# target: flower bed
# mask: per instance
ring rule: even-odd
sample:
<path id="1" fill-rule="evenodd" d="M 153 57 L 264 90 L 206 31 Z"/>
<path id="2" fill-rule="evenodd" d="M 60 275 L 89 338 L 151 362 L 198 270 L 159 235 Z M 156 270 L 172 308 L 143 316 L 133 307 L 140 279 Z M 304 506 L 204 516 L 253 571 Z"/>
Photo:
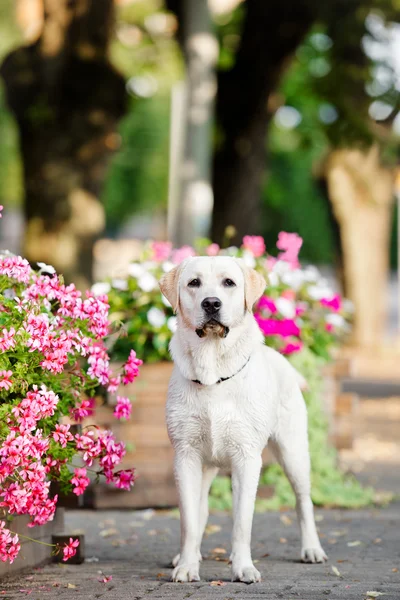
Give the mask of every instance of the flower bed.
<path id="1" fill-rule="evenodd" d="M 310 438 L 314 487 L 314 502 L 344 506 L 368 504 L 373 496 L 371 490 L 364 490 L 354 479 L 346 477 L 338 470 L 335 452 L 329 445 L 319 376 L 350 329 L 352 306 L 332 289 L 314 266 L 301 267 L 298 256 L 303 240 L 296 234 L 281 232 L 277 244 L 277 257 L 267 253 L 263 238 L 256 236 L 245 236 L 241 247 L 230 247 L 223 249 L 207 240 L 200 240 L 195 248 L 187 246 L 174 250 L 169 242 L 149 242 L 144 249 L 142 260 L 131 264 L 128 276 L 97 284 L 91 289 L 95 294 L 107 292 L 110 303 L 110 318 L 116 323 L 121 323 L 125 334 L 116 340 L 111 353 L 117 360 L 131 346 L 147 363 L 169 360 L 168 346 L 176 326 L 176 318 L 169 303 L 159 292 L 158 282 L 162 275 L 189 256 L 202 255 L 224 255 L 240 258 L 263 274 L 268 282 L 266 291 L 255 308 L 255 317 L 265 337 L 265 343 L 286 355 L 306 378 L 310 390 L 304 395 L 309 408 Z M 277 494 L 267 505 L 276 506 L 291 503 L 292 499 L 283 485 L 283 474 L 275 466 L 266 469 L 262 479 L 267 484 L 273 481 Z M 212 489 L 213 504 L 222 509 L 231 503 L 231 498 L 224 480 L 218 479 Z M 318 455 L 327 458 L 320 461 Z"/>
<path id="2" fill-rule="evenodd" d="M 20 535 L 13 528 L 13 519 L 19 515 L 27 515 L 29 528 L 45 525 L 54 519 L 58 497 L 51 495 L 50 481 L 57 481 L 61 491 L 82 495 L 92 479 L 103 478 L 120 488 L 129 489 L 135 478 L 133 469 L 117 470 L 125 452 L 125 444 L 116 441 L 111 431 L 89 426 L 80 433 L 71 433 L 71 422 L 79 422 L 93 415 L 98 386 L 106 386 L 110 393 L 114 393 L 119 385 L 131 383 L 137 375 L 141 362 L 132 350 L 120 373 L 111 373 L 105 341 L 109 331 L 107 298 L 89 293 L 84 296 L 72 285 L 66 286 L 50 266 L 40 264 L 38 272 L 33 271 L 27 260 L 5 253 L 0 256 L 0 526 L 0 561 L 13 563 L 21 548 Z M 117 397 L 115 417 L 127 417 L 130 409 L 129 401 L 123 397 Z M 78 541 L 71 540 L 61 548 L 52 548 L 63 553 L 64 561 L 74 555 Z"/>

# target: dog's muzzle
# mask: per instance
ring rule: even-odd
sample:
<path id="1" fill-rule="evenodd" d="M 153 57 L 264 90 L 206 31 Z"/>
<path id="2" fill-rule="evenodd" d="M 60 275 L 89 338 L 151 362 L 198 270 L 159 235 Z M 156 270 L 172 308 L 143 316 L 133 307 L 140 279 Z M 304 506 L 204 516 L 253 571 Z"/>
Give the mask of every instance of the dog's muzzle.
<path id="1" fill-rule="evenodd" d="M 198 337 L 202 338 L 209 334 L 213 334 L 221 338 L 226 338 L 230 330 L 229 327 L 224 326 L 218 321 L 214 319 L 211 319 L 205 323 L 201 328 L 196 328 L 196 333 Z"/>

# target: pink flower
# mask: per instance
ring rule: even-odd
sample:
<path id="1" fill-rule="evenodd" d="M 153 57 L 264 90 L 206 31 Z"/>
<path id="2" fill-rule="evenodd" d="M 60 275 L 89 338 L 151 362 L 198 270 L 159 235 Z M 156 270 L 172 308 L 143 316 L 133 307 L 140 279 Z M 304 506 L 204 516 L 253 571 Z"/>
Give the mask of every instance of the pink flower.
<path id="1" fill-rule="evenodd" d="M 291 342 L 287 343 L 284 347 L 280 349 L 280 352 L 285 355 L 289 355 L 300 351 L 303 347 L 303 343 L 300 341 L 295 343 Z"/>
<path id="2" fill-rule="evenodd" d="M 4 208 L 3 205 L 0 205 L 0 218 L 2 218 L 2 214 L 1 214 Z"/>
<path id="3" fill-rule="evenodd" d="M 131 403 L 129 399 L 125 397 L 117 396 L 117 404 L 114 411 L 114 416 L 118 419 L 129 419 L 131 414 L 132 407 Z"/>
<path id="4" fill-rule="evenodd" d="M 87 487 L 90 483 L 90 479 L 86 475 L 87 473 L 86 468 L 76 468 L 74 471 L 74 476 L 71 480 L 71 482 L 74 486 L 73 491 L 77 496 L 82 495 Z"/>
<path id="5" fill-rule="evenodd" d="M 73 538 L 69 538 L 69 543 L 65 543 L 63 550 L 63 561 L 66 561 L 73 557 L 76 553 L 77 549 L 79 545 L 79 540 L 77 539 L 73 540 Z"/>
<path id="6" fill-rule="evenodd" d="M 63 425 L 55 424 L 55 430 L 52 435 L 54 440 L 60 444 L 62 448 L 66 447 L 68 442 L 74 439 L 70 431 L 70 425 L 68 424 Z"/>
<path id="7" fill-rule="evenodd" d="M 214 243 L 211 243 L 206 249 L 206 254 L 209 256 L 214 256 L 218 255 L 220 250 L 220 246 L 218 244 Z"/>
<path id="8" fill-rule="evenodd" d="M 87 399 L 83 399 L 80 404 L 76 405 L 70 412 L 72 417 L 76 422 L 80 422 L 87 417 L 93 415 L 94 412 L 95 400 L 94 398 L 89 398 Z"/>
<path id="9" fill-rule="evenodd" d="M 0 521 L 0 560 L 3 562 L 9 561 L 11 565 L 17 556 L 20 550 L 19 538 L 16 533 L 12 538 L 12 533 L 5 527 L 6 523 L 4 521 Z"/>
<path id="10" fill-rule="evenodd" d="M 157 262 L 162 262 L 168 259 L 171 253 L 172 247 L 172 242 L 154 241 L 151 244 L 151 248 L 152 254 L 150 258 Z"/>
<path id="11" fill-rule="evenodd" d="M 134 350 L 131 350 L 127 361 L 124 366 L 124 371 L 125 375 L 123 377 L 123 383 L 126 385 L 133 382 L 135 378 L 139 375 L 139 368 L 143 363 L 143 361 L 137 358 L 136 359 L 136 354 Z"/>
<path id="12" fill-rule="evenodd" d="M 296 323 L 291 319 L 275 320 L 277 319 L 268 319 L 262 318 L 257 312 L 254 316 L 261 330 L 265 336 L 269 336 L 276 335 L 283 337 L 298 336 L 300 335 L 300 330 Z"/>
<path id="13" fill-rule="evenodd" d="M 8 332 L 8 330 L 4 328 L 2 331 L 2 337 L 0 337 L 0 351 L 3 352 L 15 347 L 15 343 L 16 343 L 14 338 L 15 334 L 15 330 L 12 326 Z"/>
<path id="14" fill-rule="evenodd" d="M 119 375 L 115 377 L 109 377 L 109 381 L 108 385 L 107 390 L 111 394 L 116 392 L 121 383 L 121 376 Z"/>
<path id="15" fill-rule="evenodd" d="M 342 300 L 340 295 L 339 294 L 335 294 L 332 298 L 328 299 L 329 298 L 322 298 L 320 302 L 322 306 L 324 306 L 331 309 L 335 312 L 339 312 L 341 310 L 342 304 Z"/>
<path id="16" fill-rule="evenodd" d="M 19 282 L 24 283 L 28 283 L 32 275 L 32 271 L 28 261 L 18 256 L 7 256 L 0 259 L 0 275 L 5 275 Z"/>
<path id="17" fill-rule="evenodd" d="M 113 481 L 116 487 L 120 489 L 130 490 L 130 489 L 134 483 L 135 479 L 135 469 L 129 470 L 122 470 L 115 473 L 113 477 Z"/>
<path id="18" fill-rule="evenodd" d="M 275 303 L 273 299 L 266 296 L 263 296 L 259 301 L 257 307 L 258 310 L 263 311 L 261 310 L 266 310 L 273 314 L 277 313 L 277 308 Z"/>
<path id="19" fill-rule="evenodd" d="M 187 245 L 173 251 L 172 256 L 172 262 L 177 265 L 187 258 L 195 256 L 196 254 L 195 250 L 190 246 L 187 246 Z"/>
<path id="20" fill-rule="evenodd" d="M 279 249 L 285 251 L 278 254 L 278 259 L 288 262 L 292 267 L 294 269 L 298 269 L 300 265 L 298 259 L 298 255 L 303 242 L 302 238 L 295 233 L 290 233 L 281 231 L 278 236 L 278 241 L 276 245 Z"/>
<path id="21" fill-rule="evenodd" d="M 104 584 L 109 582 L 112 581 L 113 578 L 111 574 L 110 576 L 104 576 L 97 580 L 101 583 L 105 583 Z"/>
<path id="22" fill-rule="evenodd" d="M 252 236 L 248 235 L 243 238 L 242 248 L 252 253 L 255 258 L 262 256 L 265 252 L 266 248 L 264 240 L 262 236 Z"/>
<path id="23" fill-rule="evenodd" d="M 0 371 L 0 389 L 4 389 L 7 391 L 12 387 L 13 383 L 10 379 L 10 378 L 13 374 L 11 370 L 2 370 L 4 371 Z"/>
<path id="24" fill-rule="evenodd" d="M 326 323 L 325 325 L 325 329 L 328 333 L 332 333 L 334 331 L 334 327 L 333 326 L 331 323 Z"/>

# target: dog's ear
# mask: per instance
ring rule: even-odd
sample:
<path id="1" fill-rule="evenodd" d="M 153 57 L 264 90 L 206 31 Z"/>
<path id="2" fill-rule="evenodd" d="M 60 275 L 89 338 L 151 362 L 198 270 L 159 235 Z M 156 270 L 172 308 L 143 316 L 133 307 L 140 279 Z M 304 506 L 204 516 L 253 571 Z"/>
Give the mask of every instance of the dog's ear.
<path id="1" fill-rule="evenodd" d="M 182 268 L 182 263 L 181 263 L 163 276 L 159 282 L 159 286 L 162 293 L 167 299 L 170 303 L 173 309 L 174 313 L 176 313 L 178 309 L 179 305 L 179 279 Z"/>
<path id="2" fill-rule="evenodd" d="M 245 305 L 245 309 L 251 312 L 254 305 L 260 298 L 263 294 L 267 283 L 264 277 L 254 269 L 247 266 L 242 260 L 238 260 L 239 263 L 244 275 L 245 285 L 244 295 Z"/>

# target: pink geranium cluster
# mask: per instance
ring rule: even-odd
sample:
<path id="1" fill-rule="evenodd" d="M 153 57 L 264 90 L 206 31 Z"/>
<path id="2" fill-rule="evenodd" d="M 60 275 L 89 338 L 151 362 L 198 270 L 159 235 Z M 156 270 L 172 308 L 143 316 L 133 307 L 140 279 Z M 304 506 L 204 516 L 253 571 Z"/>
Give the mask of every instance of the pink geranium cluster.
<path id="1" fill-rule="evenodd" d="M 33 272 L 28 262 L 20 257 L 5 255 L 0 257 L 0 310 L 1 318 L 0 341 L 0 408 L 3 420 L 0 432 L 0 506 L 6 515 L 29 515 L 29 526 L 42 525 L 53 519 L 57 503 L 57 496 L 52 494 L 50 483 L 55 479 L 78 495 L 83 494 L 90 482 L 89 467 L 97 477 L 102 474 L 108 482 L 127 490 L 135 480 L 134 470 L 117 471 L 125 452 L 125 444 L 116 441 L 112 432 L 86 426 L 84 434 L 74 433 L 70 426 L 91 416 L 95 410 L 97 387 L 104 386 L 113 394 L 122 383 L 131 383 L 138 376 L 141 363 L 133 351 L 119 373 L 112 372 L 104 338 L 109 334 L 108 303 L 106 296 L 95 297 L 89 292 L 83 295 L 72 285 L 65 285 L 60 277 L 44 275 Z M 0 560 L 13 562 L 19 551 L 19 539 L 3 519 L 0 523 Z M 130 404 L 128 399 L 117 396 L 118 418 L 130 418 Z M 63 548 L 64 560 L 74 555 L 79 542 L 71 539 Z M 75 456 L 85 465 L 74 468 Z"/>

